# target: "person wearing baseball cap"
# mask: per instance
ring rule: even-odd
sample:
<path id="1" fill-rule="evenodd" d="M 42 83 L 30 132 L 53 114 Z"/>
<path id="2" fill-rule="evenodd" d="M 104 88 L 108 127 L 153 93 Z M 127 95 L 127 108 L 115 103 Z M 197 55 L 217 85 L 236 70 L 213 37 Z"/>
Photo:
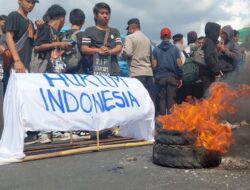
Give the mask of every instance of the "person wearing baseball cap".
<path id="1" fill-rule="evenodd" d="M 126 31 L 127 30 L 129 30 L 129 26 L 133 24 L 137 25 L 140 29 L 140 22 L 138 18 L 133 18 L 131 19 L 127 22 L 128 27 L 127 25 Z"/>
<path id="2" fill-rule="evenodd" d="M 160 37 L 162 41 L 153 51 L 153 63 L 155 67 L 155 82 L 159 89 L 159 100 L 158 104 L 159 110 L 159 117 L 169 114 L 171 109 L 176 103 L 175 99 L 177 90 L 179 88 L 182 86 L 182 71 L 179 67 L 181 64 L 180 53 L 179 49 L 170 42 L 171 36 L 171 30 L 167 27 L 163 27 L 160 32 Z"/>
<path id="3" fill-rule="evenodd" d="M 167 28 L 162 28 L 160 33 L 160 37 L 162 40 L 167 39 L 171 39 L 171 34 L 172 36 L 170 29 L 166 27 Z"/>
<path id="4" fill-rule="evenodd" d="M 137 18 L 131 18 L 127 23 L 127 27 L 128 35 L 125 39 L 124 44 L 122 51 L 122 54 L 123 58 L 127 59 L 129 63 L 129 76 L 138 79 L 144 86 L 148 91 L 153 102 L 155 102 L 154 81 L 153 76 L 152 63 L 151 56 L 152 58 L 151 42 L 149 38 L 141 31 L 141 27 L 140 20 Z"/>

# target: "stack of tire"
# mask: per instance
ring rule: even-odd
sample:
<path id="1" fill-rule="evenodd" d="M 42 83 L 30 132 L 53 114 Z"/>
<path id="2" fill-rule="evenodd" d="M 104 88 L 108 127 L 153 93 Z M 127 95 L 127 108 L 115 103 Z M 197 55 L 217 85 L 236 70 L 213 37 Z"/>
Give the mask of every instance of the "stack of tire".
<path id="1" fill-rule="evenodd" d="M 221 155 L 217 152 L 211 151 L 206 149 L 202 147 L 197 147 L 194 145 L 196 140 L 196 132 L 185 133 L 178 131 L 171 131 L 163 129 L 158 125 L 156 128 L 155 141 L 153 148 L 153 163 L 157 164 L 157 165 L 175 168 L 183 168 L 187 169 L 202 168 L 206 168 L 218 166 L 221 162 Z"/>

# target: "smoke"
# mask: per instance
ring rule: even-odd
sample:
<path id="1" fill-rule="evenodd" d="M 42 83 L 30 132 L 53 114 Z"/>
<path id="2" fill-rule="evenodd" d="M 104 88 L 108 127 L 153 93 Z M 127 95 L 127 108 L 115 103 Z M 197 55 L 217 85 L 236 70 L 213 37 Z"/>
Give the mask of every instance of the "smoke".
<path id="1" fill-rule="evenodd" d="M 250 51 L 245 51 L 244 60 L 244 62 L 237 71 L 225 77 L 224 81 L 227 82 L 232 88 L 236 88 L 240 85 L 245 84 L 250 85 Z M 249 122 L 250 120 L 250 95 L 249 95 L 246 97 L 238 98 L 234 100 L 233 104 L 235 105 L 236 109 L 236 114 L 232 116 L 227 116 L 227 118 L 226 119 L 231 122 L 239 122 L 245 120 Z"/>

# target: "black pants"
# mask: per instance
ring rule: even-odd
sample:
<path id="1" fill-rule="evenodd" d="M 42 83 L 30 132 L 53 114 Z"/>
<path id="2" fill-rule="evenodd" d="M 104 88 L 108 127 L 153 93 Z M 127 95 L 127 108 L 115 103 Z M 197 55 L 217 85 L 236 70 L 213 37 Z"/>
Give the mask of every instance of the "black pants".
<path id="1" fill-rule="evenodd" d="M 156 89 L 155 87 L 154 80 L 153 76 L 134 76 L 136 77 L 132 77 L 138 79 L 144 86 L 147 90 L 154 104 L 155 107 L 155 93 Z"/>
<path id="2" fill-rule="evenodd" d="M 162 115 L 166 115 L 167 112 L 170 113 L 170 110 L 176 102 L 176 94 L 178 87 L 178 85 L 179 81 L 173 77 L 164 77 L 157 80 L 156 81 L 157 86 L 158 84 L 159 92 L 159 114 Z"/>

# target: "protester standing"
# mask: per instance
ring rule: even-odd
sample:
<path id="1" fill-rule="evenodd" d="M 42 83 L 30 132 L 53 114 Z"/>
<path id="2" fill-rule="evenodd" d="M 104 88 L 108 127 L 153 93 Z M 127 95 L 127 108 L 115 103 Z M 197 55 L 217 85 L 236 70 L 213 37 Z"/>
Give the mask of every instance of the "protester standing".
<path id="1" fill-rule="evenodd" d="M 176 103 L 176 95 L 177 89 L 182 86 L 182 70 L 178 67 L 183 64 L 180 57 L 180 53 L 179 49 L 170 42 L 171 36 L 171 32 L 169 28 L 163 28 L 160 33 L 160 37 L 162 41 L 153 51 L 153 62 L 155 66 L 155 78 L 156 84 L 159 88 L 159 98 L 160 96 L 159 105 L 159 116 L 165 115 L 171 113 L 171 109 Z"/>
<path id="2" fill-rule="evenodd" d="M 223 43 L 220 47 L 219 45 L 219 61 L 222 67 L 221 70 L 226 73 L 234 71 L 235 69 L 239 67 L 239 61 L 241 57 L 241 52 L 240 47 L 237 42 L 234 41 L 234 33 L 233 28 L 229 25 L 227 25 L 222 28 L 220 36 L 223 41 Z"/>
<path id="3" fill-rule="evenodd" d="M 109 23 L 111 14 L 111 9 L 109 5 L 105 3 L 97 3 L 93 9 L 95 24 L 95 26 L 90 27 L 86 28 L 85 32 L 82 35 L 82 41 L 81 50 L 84 55 L 85 64 L 85 72 L 88 74 L 94 74 L 94 70 L 93 65 L 95 60 L 94 59 L 95 55 L 110 56 L 110 60 L 108 64 L 109 64 L 110 68 L 107 74 L 114 76 L 119 75 L 119 68 L 117 56 L 120 52 L 122 48 L 122 43 L 119 30 L 115 28 L 109 27 Z M 105 40 L 105 35 L 106 37 L 106 43 Z"/>
<path id="4" fill-rule="evenodd" d="M 128 60 L 129 70 L 129 76 L 138 79 L 144 86 L 148 91 L 150 95 L 153 102 L 155 103 L 155 89 L 153 76 L 152 65 L 152 56 L 151 43 L 149 39 L 141 30 L 140 23 L 139 19 L 135 18 L 131 18 L 127 23 L 128 36 L 125 39 L 122 54 L 123 57 Z"/>
<path id="5" fill-rule="evenodd" d="M 206 91 L 209 87 L 215 80 L 215 76 L 220 74 L 217 45 L 220 33 L 221 27 L 219 24 L 211 22 L 207 22 L 205 26 L 205 35 L 206 33 L 205 41 L 202 47 L 202 50 L 204 50 L 204 58 L 206 63 L 206 67 L 200 66 L 200 75 L 202 82 L 203 88 L 203 92 L 207 92 Z"/>
<path id="6" fill-rule="evenodd" d="M 62 56 L 66 64 L 66 73 L 74 74 L 78 73 L 79 74 L 83 73 L 83 59 L 80 50 L 81 43 L 81 39 L 80 35 L 81 31 L 80 31 L 85 21 L 85 16 L 84 12 L 80 9 L 74 9 L 70 12 L 70 16 L 69 20 L 71 25 L 71 28 L 62 35 L 64 36 L 62 40 L 62 41 L 67 42 L 71 45 L 70 46 L 69 49 L 65 50 L 65 51 Z"/>

